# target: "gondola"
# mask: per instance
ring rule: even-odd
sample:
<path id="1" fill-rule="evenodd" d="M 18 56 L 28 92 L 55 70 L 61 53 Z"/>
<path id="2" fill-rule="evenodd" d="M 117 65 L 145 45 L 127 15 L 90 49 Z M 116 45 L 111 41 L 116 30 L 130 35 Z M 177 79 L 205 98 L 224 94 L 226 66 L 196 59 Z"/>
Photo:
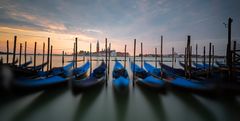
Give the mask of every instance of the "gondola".
<path id="1" fill-rule="evenodd" d="M 72 89 L 73 93 L 77 93 L 85 90 L 91 88 L 103 85 L 106 80 L 106 71 L 107 65 L 102 61 L 101 65 L 94 69 L 92 73 L 86 78 L 78 80 L 80 79 L 73 79 L 72 84 Z"/>
<path id="2" fill-rule="evenodd" d="M 89 68 L 89 62 L 88 62 L 82 66 L 75 69 L 71 69 L 73 65 L 73 62 L 63 67 L 63 71 L 64 71 L 63 75 L 53 75 L 46 77 L 41 77 L 33 79 L 23 79 L 17 80 L 12 83 L 13 90 L 27 91 L 34 90 L 39 90 L 49 88 L 51 87 L 64 86 L 68 83 L 66 82 L 71 79 L 76 77 L 77 74 L 79 76 L 87 73 L 87 72 Z M 76 75 L 72 76 L 73 72 L 73 70 Z"/>
<path id="3" fill-rule="evenodd" d="M 153 66 L 145 61 L 144 63 L 144 67 L 148 73 L 155 77 L 161 78 L 159 77 L 165 77 L 165 75 L 163 72 L 162 73 L 160 68 L 157 68 Z"/>
<path id="4" fill-rule="evenodd" d="M 165 88 L 165 81 L 154 77 L 145 70 L 132 62 L 131 63 L 131 69 L 133 73 L 135 73 L 136 78 L 136 82 L 139 86 L 150 89 L 151 90 L 164 90 Z"/>
<path id="5" fill-rule="evenodd" d="M 31 61 L 27 61 L 26 63 L 20 65 L 19 67 L 22 68 L 27 68 L 27 66 L 29 66 L 32 62 L 32 60 L 29 60 Z"/>
<path id="6" fill-rule="evenodd" d="M 121 92 L 122 91 L 124 91 L 128 89 L 129 87 L 129 82 L 130 82 L 128 73 L 127 71 L 119 61 L 115 60 L 115 63 L 112 74 L 113 78 L 113 85 L 114 89 Z"/>
<path id="7" fill-rule="evenodd" d="M 181 76 L 177 74 L 179 70 L 172 68 L 171 67 L 164 64 L 160 65 L 162 66 L 163 70 L 166 74 L 168 76 L 167 81 L 171 86 L 176 88 L 179 89 L 187 91 L 201 93 L 210 92 L 214 90 L 215 88 L 214 89 L 214 84 L 208 81 L 199 80 L 193 79 L 187 79 L 182 76 Z M 182 71 L 181 73 L 183 73 Z"/>
<path id="8" fill-rule="evenodd" d="M 194 71 L 198 71 L 202 69 L 200 68 L 198 68 L 191 66 L 191 69 Z M 183 68 L 185 68 L 185 63 L 184 63 L 180 61 L 179 60 L 179 65 Z"/>
<path id="9" fill-rule="evenodd" d="M 204 64 L 197 63 L 193 61 L 193 65 L 196 66 L 194 67 L 201 70 L 205 70 L 209 68 L 209 64 L 204 63 L 206 64 L 202 63 Z"/>
<path id="10" fill-rule="evenodd" d="M 216 61 L 216 65 L 219 67 L 227 67 L 227 65 L 222 62 L 218 61 Z"/>

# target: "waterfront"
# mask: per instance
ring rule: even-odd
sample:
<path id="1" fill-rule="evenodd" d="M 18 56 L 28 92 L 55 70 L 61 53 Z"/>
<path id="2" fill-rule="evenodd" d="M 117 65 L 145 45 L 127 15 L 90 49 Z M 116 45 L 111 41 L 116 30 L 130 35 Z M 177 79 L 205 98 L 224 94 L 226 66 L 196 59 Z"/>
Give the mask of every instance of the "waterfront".
<path id="1" fill-rule="evenodd" d="M 130 83 L 129 92 L 121 95 L 113 91 L 111 74 L 114 61 L 111 61 L 110 66 L 110 74 L 108 82 L 108 86 L 103 86 L 102 88 L 85 92 L 75 96 L 69 88 L 58 88 L 51 90 L 47 90 L 24 96 L 17 97 L 15 96 L 1 96 L 0 113 L 1 120 L 6 121 L 40 121 L 44 120 L 73 121 L 131 121 L 135 120 L 142 121 L 184 121 L 188 120 L 201 121 L 238 121 L 240 118 L 239 112 L 240 112 L 240 96 L 230 97 L 231 96 L 206 97 L 191 93 L 176 92 L 169 90 L 165 93 L 167 94 L 156 93 L 139 88 L 136 84 L 134 88 Z M 53 56 L 53 67 L 57 66 L 61 66 L 61 56 Z M 37 65 L 42 63 L 41 56 L 37 56 Z M 130 79 L 132 78 L 132 74 L 129 68 L 129 61 L 127 61 L 127 68 L 130 75 Z M 96 61 L 93 61 L 93 68 L 100 63 Z M 70 56 L 65 58 L 65 62 L 72 59 Z M 78 66 L 82 65 L 83 62 L 79 62 Z M 177 64 L 176 62 L 176 67 L 181 67 Z M 153 65 L 154 65 L 154 62 L 149 62 Z M 165 64 L 172 65 L 169 62 Z M 116 59 L 112 56 L 112 60 Z M 154 58 L 146 58 L 150 60 Z M 136 63 L 140 65 L 140 61 Z M 165 58 L 164 58 L 164 60 L 170 60 Z M 97 58 L 100 60 L 103 58 Z"/>

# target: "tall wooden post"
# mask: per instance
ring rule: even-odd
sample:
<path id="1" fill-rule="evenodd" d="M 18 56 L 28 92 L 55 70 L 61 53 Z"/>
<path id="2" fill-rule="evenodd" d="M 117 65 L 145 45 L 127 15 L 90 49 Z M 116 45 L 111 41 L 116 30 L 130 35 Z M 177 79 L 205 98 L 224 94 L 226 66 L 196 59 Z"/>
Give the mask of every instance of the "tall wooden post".
<path id="1" fill-rule="evenodd" d="M 12 64 L 14 64 L 15 60 L 16 50 L 17 36 L 14 36 L 14 41 L 13 54 Z"/>
<path id="2" fill-rule="evenodd" d="M 47 71 L 49 71 L 49 66 L 50 54 L 50 38 L 48 38 L 48 44 L 47 57 Z"/>
<path id="3" fill-rule="evenodd" d="M 109 51 L 108 55 L 109 53 L 108 58 L 108 62 L 109 60 L 108 65 L 108 77 L 109 75 L 110 69 L 110 65 L 111 59 L 110 61 L 111 53 L 111 43 L 109 43 Z"/>
<path id="4" fill-rule="evenodd" d="M 65 54 L 63 50 L 62 52 L 62 68 L 64 65 L 64 54 Z"/>
<path id="5" fill-rule="evenodd" d="M 36 54 L 37 42 L 35 42 L 34 51 L 34 70 L 36 70 Z"/>
<path id="6" fill-rule="evenodd" d="M 141 41 L 141 68 L 143 68 L 143 45 Z"/>
<path id="7" fill-rule="evenodd" d="M 163 62 L 163 52 L 162 54 L 163 50 L 163 36 L 161 36 L 161 65 Z"/>
<path id="8" fill-rule="evenodd" d="M 9 62 L 9 40 L 7 40 L 7 65 Z"/>
<path id="9" fill-rule="evenodd" d="M 50 58 L 50 69 L 52 69 L 52 64 L 53 58 L 52 60 L 53 53 L 52 55 L 53 47 L 51 44 Z"/>
<path id="10" fill-rule="evenodd" d="M 210 42 L 209 45 L 209 61 L 208 66 L 209 64 L 208 71 L 208 77 L 211 71 L 211 53 L 212 49 L 211 51 L 212 44 Z"/>
<path id="11" fill-rule="evenodd" d="M 198 62 L 198 44 L 196 44 L 196 65 Z"/>
<path id="12" fill-rule="evenodd" d="M 21 66 L 21 62 L 22 58 L 21 55 L 22 57 L 22 43 L 20 43 L 20 48 L 19 61 L 19 66 Z"/>
<path id="13" fill-rule="evenodd" d="M 124 67 L 126 70 L 126 53 L 127 45 L 125 45 L 124 52 L 125 53 L 124 56 Z"/>
<path id="14" fill-rule="evenodd" d="M 157 68 L 157 48 L 155 48 L 155 68 Z"/>
<path id="15" fill-rule="evenodd" d="M 90 68 L 90 73 L 92 73 L 92 44 L 90 42 L 90 63 L 91 61 Z"/>
<path id="16" fill-rule="evenodd" d="M 133 81 L 132 79 L 133 83 L 133 88 L 135 85 L 135 63 L 136 49 L 136 39 L 134 39 L 134 56 L 133 61 L 134 65 L 133 70 Z"/>
<path id="17" fill-rule="evenodd" d="M 73 52 L 72 56 L 73 58 L 72 57 L 73 63 L 73 68 L 75 68 L 75 62 L 76 64 L 75 59 L 75 43 L 74 41 Z"/>
<path id="18" fill-rule="evenodd" d="M 214 53 L 215 49 L 214 51 L 214 45 L 212 45 L 212 68 L 214 68 L 215 59 L 214 55 L 215 57 Z"/>
<path id="19" fill-rule="evenodd" d="M 205 51 L 205 47 L 204 45 L 203 56 L 203 60 L 204 70 L 205 68 L 206 62 Z"/>
<path id="20" fill-rule="evenodd" d="M 75 68 L 77 68 L 77 62 L 78 50 L 77 52 L 78 48 L 78 41 L 76 36 L 75 41 L 75 60 L 76 64 L 75 62 Z"/>
<path id="21" fill-rule="evenodd" d="M 233 22 L 232 18 L 229 18 L 228 21 L 228 39 L 227 50 L 227 54 L 226 52 L 227 56 L 226 54 L 227 60 L 227 65 L 231 68 L 230 66 L 232 65 L 231 62 L 232 58 L 231 53 L 231 30 L 232 22 Z"/>
<path id="22" fill-rule="evenodd" d="M 108 65 L 108 61 L 107 61 L 107 38 L 105 38 L 105 61 L 107 66 Z M 108 85 L 108 74 L 106 73 L 106 87 Z M 107 72 L 107 71 L 106 71 Z"/>
<path id="23" fill-rule="evenodd" d="M 27 60 L 27 53 L 26 55 L 27 51 L 26 53 L 27 49 L 27 42 L 25 40 L 25 44 L 24 55 L 24 60 L 26 64 Z"/>
<path id="24" fill-rule="evenodd" d="M 187 48 L 185 47 L 184 60 L 184 65 L 185 63 L 184 69 L 185 73 L 185 77 L 187 77 Z"/>
<path id="25" fill-rule="evenodd" d="M 232 55 L 233 58 L 232 58 L 232 66 L 231 66 L 232 67 L 230 71 L 231 71 L 230 74 L 231 74 L 231 80 L 233 80 L 236 81 L 238 79 L 236 77 L 237 76 L 237 73 L 236 73 L 236 45 L 237 45 L 236 41 L 234 41 L 234 45 L 233 45 L 233 55 Z M 233 66 L 233 67 L 232 66 Z"/>
<path id="26" fill-rule="evenodd" d="M 44 64 L 43 66 L 45 59 L 45 43 L 43 43 L 43 48 L 42 61 L 42 71 L 44 71 Z"/>
<path id="27" fill-rule="evenodd" d="M 174 68 L 174 47 L 172 47 L 172 68 Z"/>
<path id="28" fill-rule="evenodd" d="M 190 46 L 189 57 L 189 79 L 191 79 L 192 69 L 192 46 Z"/>

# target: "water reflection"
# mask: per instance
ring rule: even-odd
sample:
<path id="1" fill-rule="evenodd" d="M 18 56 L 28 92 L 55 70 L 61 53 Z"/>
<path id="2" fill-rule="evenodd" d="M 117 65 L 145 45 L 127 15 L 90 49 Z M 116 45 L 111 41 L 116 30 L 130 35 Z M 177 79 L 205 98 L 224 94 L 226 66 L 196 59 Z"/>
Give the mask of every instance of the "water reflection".
<path id="1" fill-rule="evenodd" d="M 90 89 L 92 90 L 87 90 L 83 92 L 79 93 L 80 94 L 76 96 L 81 96 L 80 100 L 75 113 L 73 119 L 73 121 L 81 121 L 88 112 L 89 109 L 96 100 L 100 93 L 101 93 L 102 89 L 104 86 L 102 85 L 95 88 Z"/>
<path id="2" fill-rule="evenodd" d="M 203 120 L 213 121 L 217 121 L 216 117 L 215 116 L 207 107 L 191 94 L 189 93 L 179 93 L 173 92 L 182 103 L 192 111 L 196 112 L 196 114 L 198 114 L 200 118 L 203 118 Z"/>
<path id="3" fill-rule="evenodd" d="M 129 91 L 124 91 L 126 92 L 122 93 L 118 91 L 113 89 L 114 94 L 113 98 L 114 97 L 115 106 L 116 114 L 117 114 L 116 117 L 117 121 L 125 121 L 126 115 L 128 110 L 129 98 Z"/>
<path id="4" fill-rule="evenodd" d="M 164 96 L 162 95 L 166 93 L 162 93 L 157 91 L 149 90 L 141 88 L 140 89 L 141 93 L 144 95 L 145 99 L 147 99 L 148 104 L 151 106 L 152 111 L 157 119 L 163 121 L 167 121 L 167 119 L 164 108 L 161 98 L 161 96 Z"/>
<path id="5" fill-rule="evenodd" d="M 12 121 L 22 121 L 26 119 L 36 111 L 37 111 L 41 108 L 42 108 L 53 101 L 55 99 L 60 96 L 65 92 L 66 92 L 67 89 L 65 88 L 60 88 L 58 89 L 54 89 L 46 90 L 42 93 L 27 106 L 14 116 L 13 115 Z"/>

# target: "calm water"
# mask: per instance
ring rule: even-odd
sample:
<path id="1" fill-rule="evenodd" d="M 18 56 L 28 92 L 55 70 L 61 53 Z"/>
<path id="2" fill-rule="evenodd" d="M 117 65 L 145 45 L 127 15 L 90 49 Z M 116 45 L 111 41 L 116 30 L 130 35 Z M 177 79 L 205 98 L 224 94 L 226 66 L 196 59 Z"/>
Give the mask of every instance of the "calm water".
<path id="1" fill-rule="evenodd" d="M 32 94 L 24 96 L 2 96 L 0 99 L 0 121 L 42 121 L 46 120 L 65 121 L 141 121 L 240 121 L 240 97 L 219 97 L 211 98 L 189 93 L 169 91 L 165 94 L 151 92 L 140 88 L 136 85 L 133 89 L 132 84 L 128 93 L 124 94 L 119 94 L 114 92 L 112 86 L 112 79 L 111 75 L 108 81 L 108 86 L 103 86 L 102 88 L 85 92 L 75 96 L 72 94 L 70 89 L 58 89 L 42 91 Z M 61 57 L 56 55 L 53 59 L 53 66 L 61 66 Z M 40 55 L 37 60 L 39 65 L 41 62 L 41 56 Z M 101 63 L 99 62 L 93 62 L 93 67 Z M 66 60 L 71 60 L 73 57 L 65 57 Z M 110 75 L 114 62 L 111 62 Z M 78 65 L 83 64 L 80 61 Z M 132 76 L 131 72 L 129 71 L 130 76 Z M 176 64 L 177 67 L 180 66 Z M 153 66 L 154 62 L 152 62 Z M 128 63 L 127 66 L 129 68 Z"/>

